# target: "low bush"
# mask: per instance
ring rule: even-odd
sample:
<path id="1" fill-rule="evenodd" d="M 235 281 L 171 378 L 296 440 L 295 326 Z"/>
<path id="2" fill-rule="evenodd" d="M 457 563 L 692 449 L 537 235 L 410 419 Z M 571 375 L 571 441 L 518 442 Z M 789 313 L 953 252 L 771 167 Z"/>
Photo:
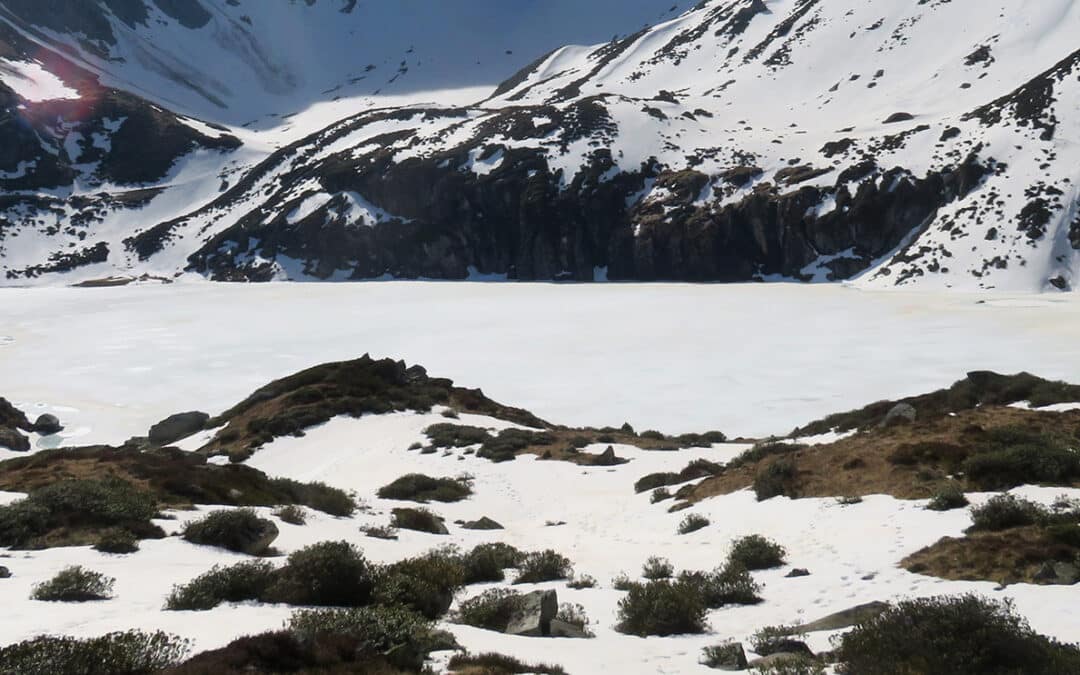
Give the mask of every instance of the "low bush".
<path id="1" fill-rule="evenodd" d="M 374 587 L 375 570 L 356 546 L 346 541 L 327 541 L 314 544 L 293 552 L 288 557 L 286 565 L 277 572 L 274 584 L 267 590 L 267 600 L 298 605 L 327 606 L 362 606 L 370 601 Z"/>
<path id="2" fill-rule="evenodd" d="M 761 656 L 767 656 L 779 653 L 797 653 L 805 648 L 805 644 L 801 641 L 806 637 L 797 626 L 779 625 L 762 627 L 753 634 L 750 641 L 751 649 Z"/>
<path id="3" fill-rule="evenodd" d="M 642 567 L 642 576 L 647 579 L 651 580 L 671 578 L 674 573 L 674 567 L 668 559 L 655 556 L 651 556 Z"/>
<path id="4" fill-rule="evenodd" d="M 227 567 L 216 566 L 186 584 L 174 586 L 165 603 L 165 609 L 176 611 L 202 611 L 209 610 L 225 602 L 239 602 L 264 598 L 275 579 L 275 571 L 269 562 L 262 561 L 246 561 Z"/>
<path id="5" fill-rule="evenodd" d="M 886 459 L 890 464 L 905 466 L 913 466 L 925 464 L 942 465 L 951 471 L 957 470 L 969 453 L 964 447 L 950 443 L 938 441 L 923 441 L 900 445 L 888 455 Z"/>
<path id="6" fill-rule="evenodd" d="M 970 456 L 963 464 L 963 472 L 969 483 L 982 491 L 1007 489 L 1026 484 L 1050 484 L 1061 485 L 1068 484 L 1080 477 L 1080 453 L 1071 448 L 1058 445 L 1047 439 L 1040 443 L 1034 442 L 1011 446 Z"/>
<path id="7" fill-rule="evenodd" d="M 936 491 L 929 501 L 926 508 L 930 510 L 939 511 L 946 511 L 965 507 L 970 504 L 960 487 L 953 483 L 949 483 Z"/>
<path id="8" fill-rule="evenodd" d="M 110 528 L 101 533 L 97 542 L 94 546 L 95 550 L 106 553 L 119 554 L 128 554 L 133 553 L 139 550 L 139 546 L 137 537 L 129 531 L 123 528 Z"/>
<path id="9" fill-rule="evenodd" d="M 236 552 L 256 554 L 262 554 L 277 535 L 277 528 L 271 521 L 259 517 L 254 510 L 246 508 L 214 511 L 197 520 L 188 523 L 183 532 L 183 538 L 191 543 L 217 547 Z"/>
<path id="10" fill-rule="evenodd" d="M 521 605 L 523 596 L 519 593 L 505 588 L 494 588 L 485 591 L 479 595 L 461 602 L 452 619 L 457 623 L 500 632 L 504 631 L 507 627 L 514 614 Z"/>
<path id="11" fill-rule="evenodd" d="M 786 551 L 784 547 L 760 535 L 749 535 L 736 540 L 733 544 L 728 557 L 729 564 L 737 565 L 749 571 L 775 568 L 781 566 L 785 563 Z"/>
<path id="12" fill-rule="evenodd" d="M 35 600 L 46 601 L 79 602 L 106 600 L 111 598 L 115 581 L 114 579 L 80 566 L 70 566 L 60 571 L 48 581 L 35 585 L 32 591 L 31 598 Z"/>
<path id="13" fill-rule="evenodd" d="M 534 431 L 522 429 L 510 428 L 500 431 L 496 437 L 490 437 L 484 441 L 477 453 L 477 457 L 488 459 L 494 462 L 512 461 L 520 451 L 532 446 L 546 446 L 554 444 L 558 438 L 552 433 L 545 431 Z"/>
<path id="14" fill-rule="evenodd" d="M 470 480 L 463 478 L 434 478 L 421 474 L 408 474 L 377 490 L 377 496 L 383 499 L 413 501 L 423 503 L 431 501 L 448 502 L 455 502 L 463 500 L 472 494 Z"/>
<path id="15" fill-rule="evenodd" d="M 707 527 L 710 523 L 709 519 L 698 514 L 688 514 L 680 523 L 677 529 L 678 534 L 683 535 L 688 534 Z"/>
<path id="16" fill-rule="evenodd" d="M 685 467 L 677 473 L 671 472 L 660 472 L 647 475 L 635 482 L 634 490 L 638 493 L 661 487 L 674 485 L 722 473 L 725 468 L 721 465 L 702 458 L 692 461 Z"/>
<path id="17" fill-rule="evenodd" d="M 428 426 L 423 432 L 430 440 L 432 445 L 438 448 L 459 448 L 482 443 L 491 438 L 491 434 L 485 429 L 472 426 L 449 423 L 439 423 Z"/>
<path id="18" fill-rule="evenodd" d="M 454 594 L 466 584 L 466 570 L 459 552 L 453 546 L 431 551 L 421 556 L 405 559 L 382 567 L 378 570 L 373 600 L 382 605 L 407 607 L 429 619 L 437 619 L 446 613 L 452 603 Z"/>
<path id="19" fill-rule="evenodd" d="M 371 606 L 363 607 L 299 610 L 292 614 L 286 625 L 286 629 L 306 641 L 321 635 L 346 635 L 359 638 L 363 641 L 358 646 L 360 651 L 384 654 L 411 642 L 414 636 L 432 629 L 433 623 L 421 616 L 402 607 Z"/>
<path id="20" fill-rule="evenodd" d="M 970 511 L 973 523 L 968 531 L 997 531 L 1046 522 L 1049 517 L 1049 511 L 1037 503 L 1008 494 L 1002 494 L 993 497 L 981 506 L 972 507 Z"/>
<path id="21" fill-rule="evenodd" d="M 58 636 L 42 636 L 0 648 L 0 673 L 17 675 L 138 675 L 158 672 L 179 663 L 189 650 L 189 642 L 178 637 L 162 632 L 148 633 L 136 630 L 110 633 L 100 637 L 84 639 Z"/>
<path id="22" fill-rule="evenodd" d="M 532 583 L 560 580 L 569 578 L 573 572 L 573 567 L 570 560 L 553 550 L 548 549 L 543 551 L 528 553 L 520 562 L 518 574 L 514 581 L 515 584 Z"/>
<path id="23" fill-rule="evenodd" d="M 475 655 L 458 653 L 452 656 L 448 663 L 449 672 L 464 672 L 472 674 L 497 675 L 535 674 L 540 675 L 566 675 L 566 671 L 558 666 L 543 664 L 527 664 L 513 657 L 495 653 L 484 653 Z"/>
<path id="24" fill-rule="evenodd" d="M 586 637 L 594 637 L 595 635 L 589 628 L 590 621 L 585 612 L 584 608 L 581 604 L 563 603 L 559 605 L 554 619 L 578 628 Z"/>
<path id="25" fill-rule="evenodd" d="M 590 575 L 584 574 L 585 575 L 576 576 L 567 582 L 567 587 L 572 589 L 579 590 L 594 588 L 597 586 L 597 580 Z"/>
<path id="26" fill-rule="evenodd" d="M 765 441 L 756 444 L 731 460 L 726 464 L 725 469 L 729 470 L 756 463 L 770 457 L 782 457 L 803 450 L 808 446 L 801 444 L 795 444 L 776 441 Z"/>
<path id="27" fill-rule="evenodd" d="M 703 648 L 701 663 L 710 668 L 728 670 L 745 668 L 747 661 L 741 644 L 729 641 Z"/>
<path id="28" fill-rule="evenodd" d="M 303 483 L 287 478 L 272 478 L 269 483 L 274 490 L 280 491 L 291 497 L 293 502 L 337 517 L 350 517 L 357 511 L 359 507 L 354 496 L 347 491 L 332 487 L 320 482 Z"/>
<path id="29" fill-rule="evenodd" d="M 502 581 L 505 577 L 505 568 L 516 568 L 522 564 L 526 557 L 525 553 L 505 543 L 496 542 L 477 545 L 463 557 L 462 561 L 465 569 L 465 584 Z"/>
<path id="30" fill-rule="evenodd" d="M 395 508 L 392 513 L 391 527 L 423 532 L 433 534 L 448 534 L 442 519 L 426 508 Z"/>
<path id="31" fill-rule="evenodd" d="M 1063 675 L 1080 672 L 1080 648 L 1063 644 L 1034 632 L 1025 619 L 1016 613 L 1010 601 L 996 601 L 969 595 L 903 600 L 877 616 L 862 621 L 849 632 L 836 638 L 840 672 L 851 675 L 893 675 L 897 673 L 948 673 L 990 675 L 1013 675 L 1019 673 L 1039 673 L 1045 675 Z"/>
<path id="32" fill-rule="evenodd" d="M 672 498 L 673 496 L 671 492 L 665 487 L 660 487 L 653 490 L 650 497 L 650 502 L 654 504 Z"/>
<path id="33" fill-rule="evenodd" d="M 274 511 L 274 515 L 284 522 L 292 525 L 301 526 L 306 524 L 306 513 L 302 507 L 295 505 L 286 505 Z"/>
<path id="34" fill-rule="evenodd" d="M 795 486 L 795 479 L 797 475 L 797 470 L 794 462 L 788 458 L 782 457 L 760 467 L 755 475 L 752 487 L 755 492 L 758 501 L 762 501 L 779 496 L 797 497 Z"/>
<path id="35" fill-rule="evenodd" d="M 823 675 L 827 672 L 823 663 L 818 659 L 806 654 L 786 654 L 771 661 L 754 666 L 750 671 L 754 675 Z"/>
<path id="36" fill-rule="evenodd" d="M 704 633 L 706 608 L 699 591 L 692 585 L 677 581 L 659 580 L 641 584 L 632 584 L 626 595 L 619 602 L 617 631 L 627 634 L 642 636 L 666 636 L 680 634 Z"/>
<path id="37" fill-rule="evenodd" d="M 389 526 L 363 526 L 358 528 L 368 537 L 386 540 L 398 540 L 398 534 L 396 528 Z"/>
<path id="38" fill-rule="evenodd" d="M 682 447 L 686 448 L 695 447 L 708 448 L 715 444 L 727 442 L 727 438 L 725 434 L 719 431 L 709 431 L 704 433 L 686 433 L 675 437 L 674 440 Z"/>
<path id="39" fill-rule="evenodd" d="M 629 591 L 637 582 L 633 581 L 625 572 L 621 572 L 612 579 L 611 584 L 613 589 L 621 591 Z"/>
<path id="40" fill-rule="evenodd" d="M 763 601 L 759 595 L 761 588 L 746 569 L 737 565 L 729 564 L 709 572 L 685 571 L 679 574 L 678 581 L 683 584 L 694 588 L 707 608 L 716 609 L 729 605 L 754 605 Z"/>

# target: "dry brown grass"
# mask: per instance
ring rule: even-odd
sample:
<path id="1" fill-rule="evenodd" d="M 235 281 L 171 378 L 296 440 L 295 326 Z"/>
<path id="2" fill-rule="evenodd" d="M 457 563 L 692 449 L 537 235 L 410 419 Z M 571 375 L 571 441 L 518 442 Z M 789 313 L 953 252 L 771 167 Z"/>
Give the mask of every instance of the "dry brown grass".
<path id="1" fill-rule="evenodd" d="M 1080 436 L 1080 411 L 1057 413 L 998 406 L 988 406 L 960 412 L 955 415 L 887 428 L 873 428 L 829 444 L 807 447 L 784 456 L 794 463 L 797 472 L 793 483 L 798 497 L 866 496 L 872 494 L 885 494 L 904 499 L 928 498 L 957 464 L 979 447 L 981 434 L 988 430 L 1006 427 L 1021 427 L 1037 432 L 1046 431 Z M 758 470 L 776 459 L 766 459 L 729 470 L 698 485 L 687 497 L 693 502 L 751 487 Z M 911 449 L 921 446 L 930 450 L 920 454 L 914 464 L 896 463 L 898 454 L 912 455 Z"/>
<path id="2" fill-rule="evenodd" d="M 961 538 L 944 537 L 934 544 L 914 553 L 901 561 L 900 565 L 911 572 L 952 580 L 982 580 L 1003 583 L 1042 583 L 1033 578 L 1040 566 L 1047 562 L 1073 562 L 1080 552 L 1077 548 L 1053 539 L 1044 528 L 1030 526 L 995 532 L 980 532 Z"/>

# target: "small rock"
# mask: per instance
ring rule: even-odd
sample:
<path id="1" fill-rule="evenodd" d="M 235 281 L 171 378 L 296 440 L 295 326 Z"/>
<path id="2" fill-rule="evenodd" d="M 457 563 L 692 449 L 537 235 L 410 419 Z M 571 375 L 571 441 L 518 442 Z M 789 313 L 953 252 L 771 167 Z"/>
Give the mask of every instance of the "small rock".
<path id="1" fill-rule="evenodd" d="M 907 424 L 914 423 L 917 417 L 917 411 L 912 405 L 905 403 L 897 403 L 887 414 L 880 426 L 889 427 L 901 424 Z"/>
<path id="2" fill-rule="evenodd" d="M 616 456 L 615 452 L 612 446 L 609 445 L 600 455 L 596 456 L 592 463 L 596 466 L 614 466 L 628 462 L 628 460 Z"/>
<path id="3" fill-rule="evenodd" d="M 795 578 L 809 576 L 810 572 L 804 568 L 795 568 L 788 572 L 790 573 L 784 575 L 788 578 Z"/>
<path id="4" fill-rule="evenodd" d="M 0 448 L 4 448 L 16 452 L 28 452 L 31 448 L 30 440 L 15 429 L 5 427 L 0 427 Z"/>
<path id="5" fill-rule="evenodd" d="M 556 590 L 534 591 L 521 597 L 521 602 L 508 623 L 505 634 L 534 637 L 550 636 L 552 622 L 558 610 L 558 602 Z"/>
<path id="6" fill-rule="evenodd" d="M 462 523 L 461 526 L 463 529 L 476 530 L 500 530 L 505 528 L 501 524 L 485 516 L 475 521 L 470 521 Z"/>
<path id="7" fill-rule="evenodd" d="M 758 646 L 757 651 L 762 657 L 776 654 L 799 655 L 812 657 L 813 653 L 805 642 L 788 637 L 778 637 Z"/>
<path id="8" fill-rule="evenodd" d="M 39 416 L 33 426 L 33 431 L 42 435 L 50 435 L 58 433 L 64 429 L 58 417 L 52 414 L 45 413 Z"/>
<path id="9" fill-rule="evenodd" d="M 0 566 L 0 579 L 4 579 L 11 578 L 12 574 L 8 568 L 4 566 Z"/>
<path id="10" fill-rule="evenodd" d="M 549 637 L 575 638 L 588 638 L 589 634 L 579 626 L 557 619 L 551 619 Z"/>
<path id="11" fill-rule="evenodd" d="M 148 436 L 151 443 L 157 446 L 164 446 L 175 442 L 203 430 L 210 417 L 206 412 L 191 411 L 172 415 L 154 425 L 149 429 Z"/>

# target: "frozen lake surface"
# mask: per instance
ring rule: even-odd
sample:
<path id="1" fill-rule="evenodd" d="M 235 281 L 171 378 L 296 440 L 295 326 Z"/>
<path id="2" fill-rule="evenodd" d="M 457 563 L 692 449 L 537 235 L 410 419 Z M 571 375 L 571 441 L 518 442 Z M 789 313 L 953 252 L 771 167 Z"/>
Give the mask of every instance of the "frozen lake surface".
<path id="1" fill-rule="evenodd" d="M 101 289 L 45 288 L 0 290 L 0 393 L 33 413 L 56 410 L 79 442 L 120 442 L 166 415 L 195 407 L 216 414 L 268 381 L 318 363 L 370 354 L 404 359 L 512 405 L 524 407 L 554 422 L 586 425 L 622 424 L 673 432 L 719 429 L 731 435 L 781 434 L 811 419 L 879 399 L 919 393 L 949 385 L 970 369 L 1027 370 L 1045 377 L 1080 381 L 1080 303 L 1071 296 L 872 292 L 834 285 L 583 285 L 396 282 L 392 283 L 232 285 L 190 283 Z"/>

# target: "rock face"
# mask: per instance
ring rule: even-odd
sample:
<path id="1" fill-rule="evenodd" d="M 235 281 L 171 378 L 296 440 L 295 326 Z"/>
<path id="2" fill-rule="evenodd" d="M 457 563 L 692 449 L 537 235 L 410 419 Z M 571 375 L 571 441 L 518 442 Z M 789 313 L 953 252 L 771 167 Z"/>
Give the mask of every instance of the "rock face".
<path id="1" fill-rule="evenodd" d="M 505 528 L 501 524 L 485 516 L 478 520 L 465 522 L 461 525 L 463 529 L 476 530 L 500 530 Z"/>
<path id="2" fill-rule="evenodd" d="M 58 433 L 64 429 L 58 417 L 52 414 L 44 414 L 39 416 L 33 425 L 33 430 L 38 433 L 44 435 L 50 435 Z"/>
<path id="3" fill-rule="evenodd" d="M 0 448 L 4 448 L 16 452 L 28 452 L 31 448 L 30 440 L 15 429 L 7 427 L 0 427 Z"/>
<path id="4" fill-rule="evenodd" d="M 148 436 L 151 443 L 157 446 L 164 446 L 187 437 L 203 429 L 210 416 L 206 413 L 194 411 L 175 414 L 157 423 L 149 429 Z"/>
<path id="5" fill-rule="evenodd" d="M 525 595 L 508 623 L 505 633 L 512 635 L 535 637 L 544 637 L 551 636 L 552 628 L 552 622 L 558 610 L 558 602 L 556 590 L 533 591 Z"/>
<path id="6" fill-rule="evenodd" d="M 914 423 L 917 417 L 917 412 L 913 405 L 906 403 L 899 403 L 889 410 L 881 424 L 884 428 L 897 425 Z"/>

